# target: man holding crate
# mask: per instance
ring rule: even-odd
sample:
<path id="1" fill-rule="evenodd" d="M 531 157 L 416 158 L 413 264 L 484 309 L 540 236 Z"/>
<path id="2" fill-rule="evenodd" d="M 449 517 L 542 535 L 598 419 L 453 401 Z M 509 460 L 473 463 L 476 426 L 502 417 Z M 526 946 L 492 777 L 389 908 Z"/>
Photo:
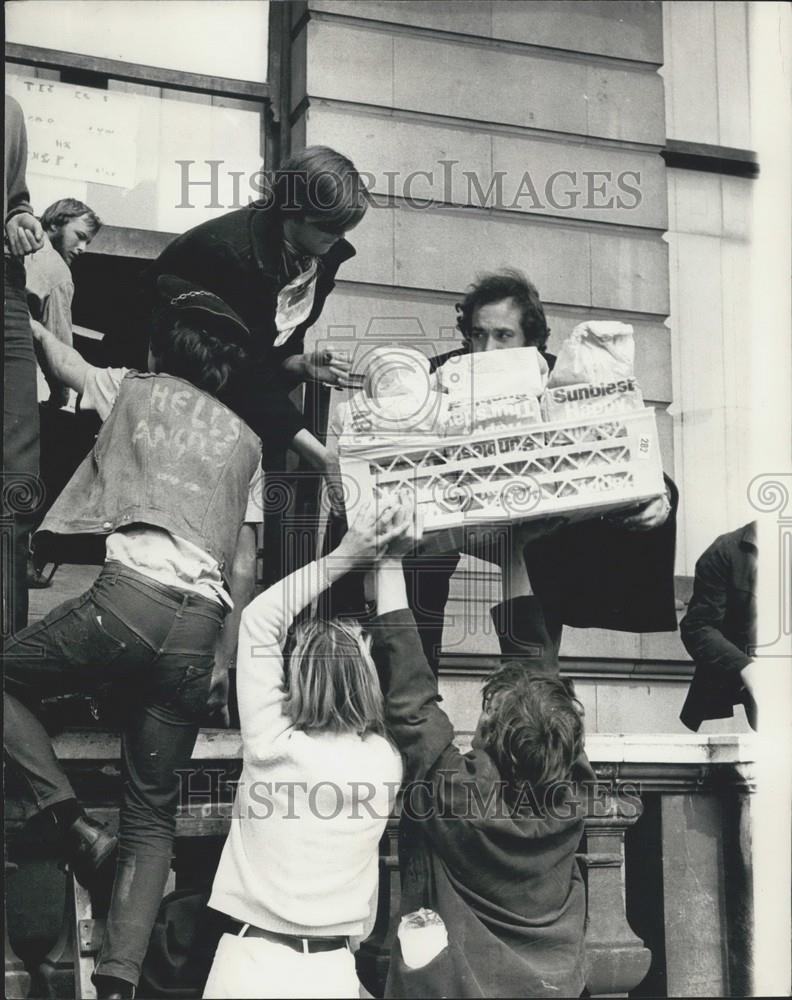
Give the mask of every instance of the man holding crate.
<path id="1" fill-rule="evenodd" d="M 541 602 L 550 635 L 558 650 L 563 624 L 635 632 L 670 631 L 677 629 L 673 576 L 674 572 L 676 487 L 666 476 L 664 493 L 631 509 L 572 524 L 563 524 L 557 516 L 546 520 L 548 532 L 526 546 L 525 556 L 534 591 Z M 480 277 L 457 307 L 457 325 L 464 339 L 462 348 L 431 360 L 434 371 L 455 355 L 536 346 L 552 371 L 556 358 L 545 350 L 549 332 L 538 290 L 520 271 L 506 270 Z M 444 552 L 423 551 L 404 560 L 408 598 L 417 623 L 427 659 L 437 674 L 450 581 L 463 550 L 488 560 L 487 547 L 493 545 L 492 532 L 479 528 L 463 532 L 460 547 Z"/>

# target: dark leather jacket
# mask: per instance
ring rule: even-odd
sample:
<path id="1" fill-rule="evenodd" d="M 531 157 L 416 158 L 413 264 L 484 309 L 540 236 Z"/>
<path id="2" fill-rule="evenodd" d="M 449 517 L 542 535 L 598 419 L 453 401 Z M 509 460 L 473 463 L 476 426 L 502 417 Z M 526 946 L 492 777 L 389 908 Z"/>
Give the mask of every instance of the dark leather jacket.
<path id="1" fill-rule="evenodd" d="M 156 280 L 159 275 L 172 274 L 193 282 L 219 296 L 241 316 L 252 333 L 255 360 L 228 395 L 229 404 L 261 437 L 265 451 L 276 464 L 293 437 L 305 425 L 301 414 L 288 398 L 288 393 L 298 384 L 298 380 L 284 372 L 281 366 L 285 359 L 303 352 L 305 333 L 320 317 L 326 298 L 335 286 L 335 276 L 341 264 L 355 255 L 355 248 L 345 240 L 339 240 L 319 262 L 313 307 L 308 317 L 280 348 L 272 348 L 278 334 L 275 319 L 278 294 L 287 281 L 280 274 L 283 240 L 281 215 L 277 207 L 263 200 L 201 224 L 175 239 L 143 273 L 142 293 L 150 314 L 156 300 Z"/>

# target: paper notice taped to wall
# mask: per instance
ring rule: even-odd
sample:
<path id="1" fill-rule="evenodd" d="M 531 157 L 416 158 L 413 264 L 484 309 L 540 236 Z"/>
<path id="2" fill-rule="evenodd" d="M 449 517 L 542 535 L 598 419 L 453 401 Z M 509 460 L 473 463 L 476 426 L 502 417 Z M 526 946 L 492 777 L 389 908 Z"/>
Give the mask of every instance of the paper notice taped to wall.
<path id="1" fill-rule="evenodd" d="M 140 113 L 137 97 L 24 76 L 7 75 L 6 91 L 18 101 L 23 111 L 28 141 L 27 176 L 36 174 L 68 180 L 104 184 L 129 189 L 136 185 L 137 143 Z"/>

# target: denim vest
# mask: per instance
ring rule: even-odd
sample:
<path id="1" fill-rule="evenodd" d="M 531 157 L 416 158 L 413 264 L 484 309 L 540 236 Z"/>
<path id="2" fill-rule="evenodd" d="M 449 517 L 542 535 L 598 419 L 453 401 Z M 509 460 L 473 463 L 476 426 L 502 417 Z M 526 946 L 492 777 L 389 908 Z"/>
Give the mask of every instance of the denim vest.
<path id="1" fill-rule="evenodd" d="M 59 546 L 57 536 L 100 536 L 101 543 L 113 531 L 134 524 L 146 524 L 161 528 L 203 549 L 218 562 L 221 574 L 226 577 L 246 508 L 250 480 L 260 461 L 260 440 L 241 419 L 215 398 L 179 378 L 165 374 L 129 372 L 123 379 L 117 400 L 100 431 L 95 444 L 55 502 L 36 535 L 36 551 L 65 551 L 77 549 L 75 544 Z M 71 558 L 67 561 L 94 561 L 86 558 Z"/>

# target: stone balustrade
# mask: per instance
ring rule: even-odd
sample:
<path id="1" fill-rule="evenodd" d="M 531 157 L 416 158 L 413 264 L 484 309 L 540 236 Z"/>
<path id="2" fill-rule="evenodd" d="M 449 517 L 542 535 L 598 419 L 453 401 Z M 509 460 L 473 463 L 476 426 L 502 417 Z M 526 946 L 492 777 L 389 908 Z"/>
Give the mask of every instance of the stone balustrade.
<path id="1" fill-rule="evenodd" d="M 754 741 L 748 735 L 686 736 L 595 733 L 588 738 L 587 751 L 601 782 L 601 796 L 587 824 L 579 858 L 588 884 L 587 954 L 589 991 L 594 995 L 626 995 L 645 979 L 659 995 L 745 995 L 750 986 L 750 798 Z M 203 730 L 193 758 L 192 804 L 179 815 L 175 866 L 177 885 L 191 885 L 198 871 L 205 877 L 230 822 L 228 805 L 239 766 L 242 741 L 236 731 Z M 56 738 L 56 750 L 91 810 L 111 824 L 117 821 L 118 737 L 99 731 L 70 731 Z M 381 844 L 381 897 L 374 933 L 360 952 L 360 972 L 367 986 L 375 994 L 382 989 L 399 906 L 396 820 L 389 823 Z M 45 870 L 52 881 L 48 898 L 64 898 L 63 878 L 54 867 L 21 863 L 12 877 L 7 909 L 11 944 L 27 956 L 33 953 L 20 928 L 32 923 L 22 908 L 37 898 L 35 882 Z M 68 930 L 51 917 L 53 946 L 45 959 L 27 959 L 39 995 L 62 996 L 71 972 L 72 945 Z M 17 996 L 25 978 L 12 960 Z M 14 811 L 6 817 L 14 853 Z M 459 732 L 459 742 L 464 749 L 471 735 Z M 21 889 L 28 879 L 31 891 Z"/>

